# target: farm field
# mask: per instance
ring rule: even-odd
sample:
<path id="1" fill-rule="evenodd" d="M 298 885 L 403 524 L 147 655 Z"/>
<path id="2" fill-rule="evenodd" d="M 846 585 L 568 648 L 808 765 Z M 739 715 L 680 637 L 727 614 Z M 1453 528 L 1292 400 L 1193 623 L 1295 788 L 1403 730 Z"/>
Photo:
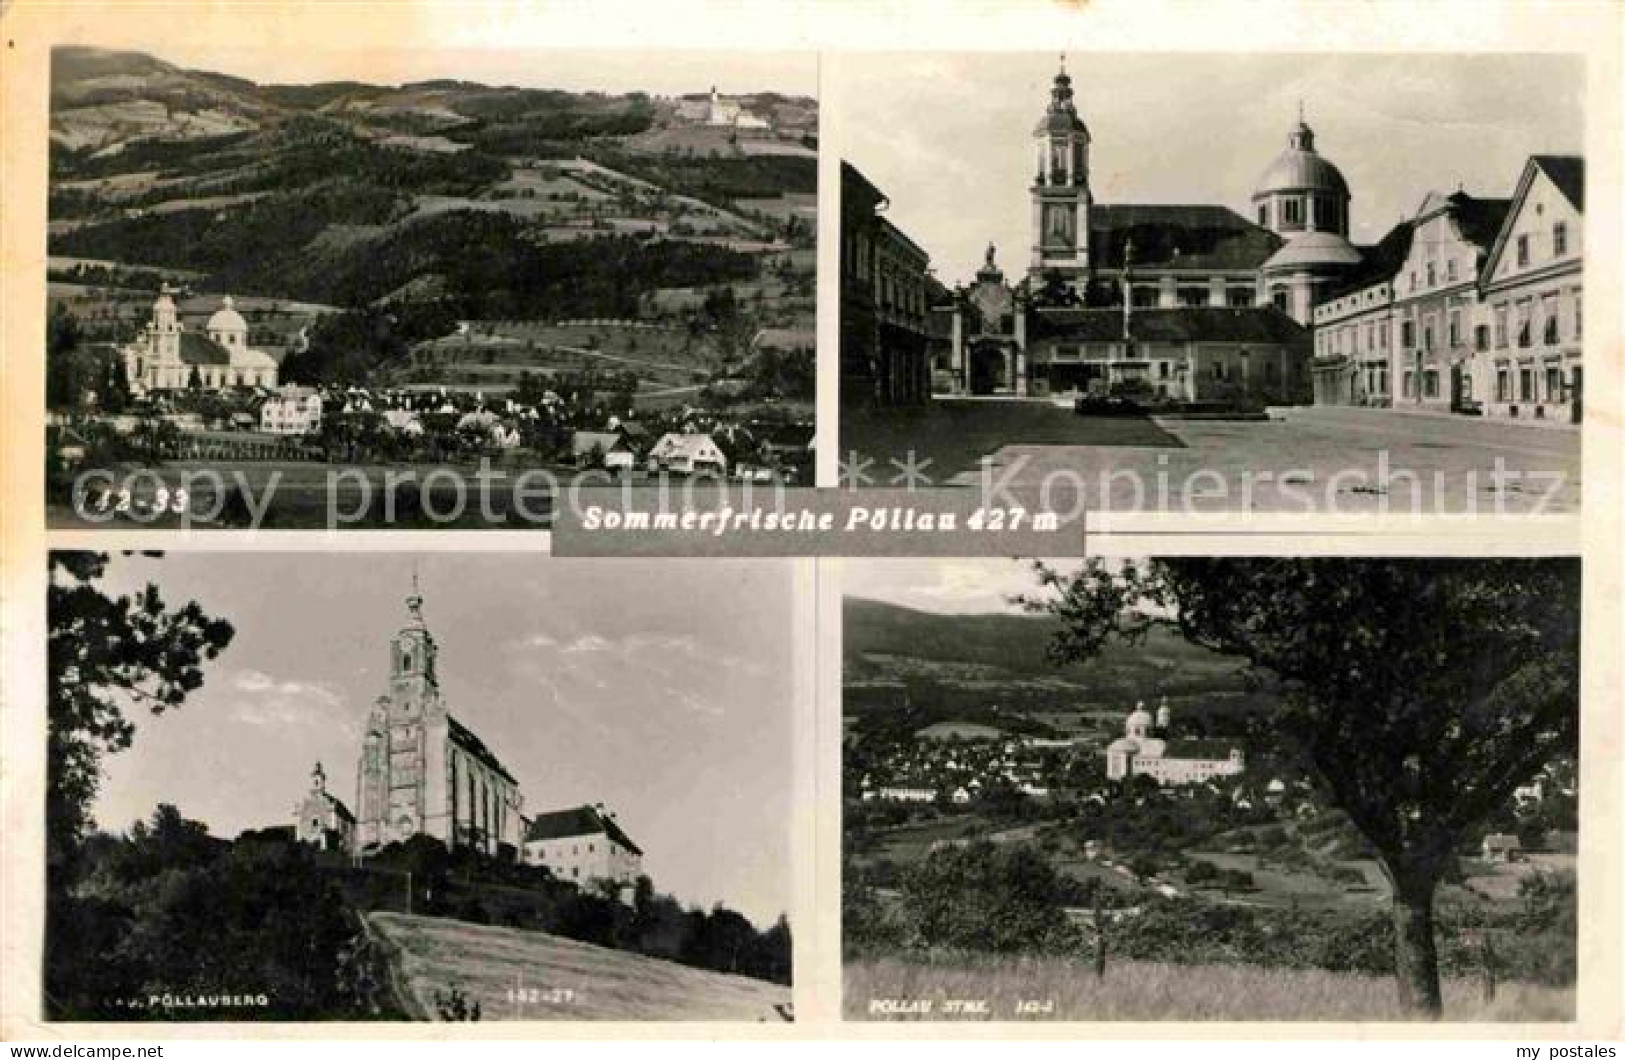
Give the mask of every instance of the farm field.
<path id="1" fill-rule="evenodd" d="M 979 958 L 966 956 L 925 963 L 893 959 L 859 961 L 846 964 L 844 1010 L 847 1019 L 930 1019 L 1140 1021 L 1398 1021 L 1406 1018 L 1398 1006 L 1392 978 L 1305 970 L 1267 969 L 1253 966 L 1181 965 L 1131 961 L 1111 962 L 1103 979 L 1096 981 L 1085 958 Z M 1514 982 L 1501 983 L 1494 1001 L 1486 1004 L 1477 980 L 1447 979 L 1444 984 L 1444 1019 L 1454 1022 L 1559 1022 L 1574 1018 L 1575 991 Z M 933 1014 L 888 1015 L 869 1011 L 871 998 L 933 1000 Z M 943 1002 L 950 999 L 986 999 L 988 1013 L 961 1017 L 943 1016 Z M 1054 1002 L 1049 1014 L 1017 1015 L 1017 1001 Z"/>
<path id="2" fill-rule="evenodd" d="M 718 973 L 535 932 L 378 911 L 367 918 L 393 951 L 390 964 L 400 992 L 421 1019 L 436 1018 L 435 995 L 456 987 L 472 1002 L 480 1003 L 482 1020 L 783 1021 L 790 1017 L 791 988 L 747 977 Z"/>

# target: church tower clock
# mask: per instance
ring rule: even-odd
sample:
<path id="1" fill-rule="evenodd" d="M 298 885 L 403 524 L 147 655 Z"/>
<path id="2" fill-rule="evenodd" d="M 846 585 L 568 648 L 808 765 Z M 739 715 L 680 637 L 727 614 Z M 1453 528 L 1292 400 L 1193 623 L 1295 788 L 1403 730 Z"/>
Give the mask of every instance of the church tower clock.
<path id="1" fill-rule="evenodd" d="M 1050 103 L 1034 131 L 1036 167 L 1031 193 L 1033 206 L 1033 248 L 1030 274 L 1034 286 L 1040 285 L 1048 274 L 1057 273 L 1075 289 L 1083 283 L 1089 267 L 1089 213 L 1092 201 L 1089 185 L 1089 131 L 1077 114 L 1071 80 L 1066 71 L 1063 63 L 1053 82 Z"/>

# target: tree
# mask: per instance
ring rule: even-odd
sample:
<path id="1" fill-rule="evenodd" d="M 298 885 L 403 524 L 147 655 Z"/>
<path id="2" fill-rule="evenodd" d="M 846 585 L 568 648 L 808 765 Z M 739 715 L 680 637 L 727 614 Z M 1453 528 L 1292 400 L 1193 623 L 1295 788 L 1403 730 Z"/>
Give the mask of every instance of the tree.
<path id="1" fill-rule="evenodd" d="M 208 616 L 195 601 L 170 610 L 153 584 L 131 596 L 110 597 L 94 583 L 105 575 L 109 558 L 103 553 L 52 551 L 48 595 L 48 699 L 46 832 L 48 865 L 57 870 L 68 866 L 90 823 L 90 806 L 100 785 L 102 756 L 129 748 L 135 731 L 124 710 L 139 706 L 156 715 L 179 708 L 203 683 L 203 665 L 229 646 L 234 630 L 228 621 Z"/>
<path id="2" fill-rule="evenodd" d="M 1574 750 L 1578 727 L 1579 562 L 1571 559 L 1461 560 L 1179 559 L 1109 568 L 1097 561 L 1068 576 L 1038 565 L 1041 593 L 1022 602 L 1063 620 L 1050 649 L 1056 661 L 1085 660 L 1114 638 L 1138 640 L 1154 625 L 1173 623 L 1190 642 L 1247 659 L 1258 673 L 1278 680 L 1281 706 L 1273 724 L 1278 735 L 1302 755 L 1332 803 L 1344 811 L 1375 851 L 1392 888 L 1392 924 L 1397 986 L 1402 1006 L 1432 1018 L 1442 1010 L 1433 914 L 1434 896 L 1464 840 L 1556 755 Z"/>
<path id="3" fill-rule="evenodd" d="M 48 408 L 64 408 L 78 404 L 81 398 L 84 382 L 79 363 L 81 331 L 76 319 L 64 304 L 58 303 L 47 320 L 46 388 Z"/>

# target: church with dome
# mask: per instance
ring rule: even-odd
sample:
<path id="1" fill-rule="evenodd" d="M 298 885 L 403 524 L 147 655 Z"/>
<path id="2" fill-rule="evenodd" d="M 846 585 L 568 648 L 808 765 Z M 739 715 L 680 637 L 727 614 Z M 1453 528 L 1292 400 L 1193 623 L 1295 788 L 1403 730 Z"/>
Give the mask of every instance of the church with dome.
<path id="1" fill-rule="evenodd" d="M 1149 776 L 1161 786 L 1178 786 L 1206 782 L 1220 777 L 1239 776 L 1245 771 L 1245 753 L 1232 742 L 1215 739 L 1181 738 L 1174 731 L 1172 711 L 1164 698 L 1154 717 L 1141 701 L 1125 719 L 1124 734 L 1105 749 L 1107 778 L 1118 782 L 1136 776 Z"/>
<path id="2" fill-rule="evenodd" d="M 1352 192 L 1338 167 L 1317 149 L 1316 136 L 1300 111 L 1279 154 L 1264 167 L 1250 195 L 1250 216 L 1219 204 L 1117 204 L 1096 202 L 1090 180 L 1094 144 L 1064 65 L 1053 79 L 1049 101 L 1034 127 L 1030 254 L 1020 275 L 1008 281 L 991 246 L 974 280 L 954 291 L 950 339 L 936 361 L 933 386 L 938 393 L 1037 395 L 1073 393 L 1193 402 L 1242 400 L 1305 404 L 1312 399 L 1310 326 L 1315 305 L 1362 264 L 1373 248 L 1356 247 L 1348 238 Z"/>
<path id="3" fill-rule="evenodd" d="M 175 301 L 176 292 L 164 284 L 153 306 L 152 318 L 135 340 L 120 352 L 132 393 L 139 395 L 158 391 L 192 389 L 224 390 L 239 387 L 275 388 L 278 381 L 282 350 L 251 345 L 249 325 L 228 294 L 199 331 L 184 324 Z"/>

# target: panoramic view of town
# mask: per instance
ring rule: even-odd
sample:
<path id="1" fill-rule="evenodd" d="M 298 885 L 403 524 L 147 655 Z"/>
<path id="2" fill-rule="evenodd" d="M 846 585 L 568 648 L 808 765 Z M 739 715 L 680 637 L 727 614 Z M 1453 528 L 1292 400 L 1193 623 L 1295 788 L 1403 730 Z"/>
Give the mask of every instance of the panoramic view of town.
<path id="1" fill-rule="evenodd" d="M 537 54 L 535 88 L 453 79 L 405 83 L 260 84 L 222 70 L 185 69 L 148 54 L 60 47 L 52 62 L 46 379 L 48 512 L 52 526 L 546 527 L 559 484 L 588 475 L 603 484 L 692 475 L 812 484 L 818 106 L 813 58 L 784 55 L 770 68 L 783 89 L 696 84 L 683 94 L 550 89 L 547 73 L 592 71 L 593 54 Z"/>
<path id="2" fill-rule="evenodd" d="M 1580 65 L 1567 56 L 1415 57 L 1187 56 L 1178 64 L 1136 55 L 1030 56 L 982 54 L 862 55 L 842 64 L 840 98 L 861 101 L 861 116 L 842 148 L 840 430 L 843 478 L 861 484 L 878 469 L 940 484 L 1082 481 L 1097 510 L 1571 512 L 1579 510 L 1584 183 Z M 962 87 L 954 94 L 919 94 L 914 86 L 939 77 Z"/>
<path id="3" fill-rule="evenodd" d="M 1392 1020 L 1441 1011 L 1452 1020 L 1566 1020 L 1572 1017 L 1576 968 L 1578 562 L 1571 561 L 1166 560 L 1053 568 L 1012 561 L 849 560 L 843 630 L 843 932 L 846 1016 L 853 1019 Z"/>
<path id="4" fill-rule="evenodd" d="M 45 1018 L 60 1020 L 791 1020 L 791 1000 L 789 574 L 782 565 L 558 563 L 513 555 L 184 554 L 127 556 L 55 551 L 50 557 Z M 687 627 L 687 606 L 707 598 L 719 606 L 704 631 Z"/>

